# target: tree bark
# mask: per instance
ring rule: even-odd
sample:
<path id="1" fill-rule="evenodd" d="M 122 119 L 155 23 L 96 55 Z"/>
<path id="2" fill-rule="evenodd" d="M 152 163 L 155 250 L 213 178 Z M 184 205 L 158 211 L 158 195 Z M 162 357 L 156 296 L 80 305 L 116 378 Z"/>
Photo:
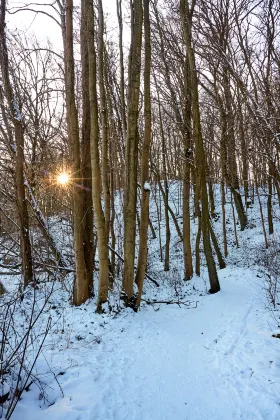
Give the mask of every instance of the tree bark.
<path id="1" fill-rule="evenodd" d="M 124 267 L 122 287 L 125 295 L 125 299 L 128 303 L 133 295 L 134 271 L 135 247 L 136 223 L 137 182 L 138 150 L 138 125 L 140 80 L 141 66 L 142 27 L 142 0 L 135 0 L 131 2 L 131 42 L 129 58 L 129 66 L 128 75 L 129 79 L 128 90 L 128 122 L 126 144 L 126 160 L 125 192 L 124 227 Z"/>
<path id="2" fill-rule="evenodd" d="M 83 228 L 84 230 L 84 255 L 90 290 L 91 295 L 94 295 L 93 273 L 94 265 L 94 256 L 95 252 L 93 226 L 93 212 L 92 189 L 92 175 L 90 149 L 90 113 L 89 90 L 89 67 L 87 41 L 87 25 L 86 4 L 86 0 L 81 0 L 81 29 L 80 33 L 81 51 L 82 90 L 82 124 L 81 155 L 82 159 L 81 164 L 81 170 L 83 182 L 84 220 Z"/>
<path id="3" fill-rule="evenodd" d="M 102 0 L 98 0 L 98 19 L 99 25 L 98 36 L 98 59 L 99 81 L 100 104 L 101 110 L 102 141 L 101 166 L 102 179 L 102 183 L 104 206 L 105 228 L 106 228 L 107 242 L 109 241 L 110 221 L 110 197 L 109 174 L 108 151 L 108 118 L 107 107 L 106 94 L 104 80 L 104 42 L 103 38 L 104 30 L 104 18 L 103 11 Z"/>
<path id="4" fill-rule="evenodd" d="M 139 244 L 138 262 L 135 282 L 136 282 L 138 289 L 138 293 L 136 303 L 136 307 L 139 308 L 143 289 L 147 260 L 147 251 L 149 216 L 150 185 L 149 182 L 149 163 L 151 140 L 151 95 L 150 88 L 151 66 L 151 52 L 150 29 L 149 2 L 151 0 L 144 0 L 144 22 L 145 44 L 145 57 L 144 80 L 144 121 L 145 125 L 144 132 L 144 139 L 142 151 L 141 172 L 141 214 L 140 221 Z"/>
<path id="5" fill-rule="evenodd" d="M 9 60 L 6 39 L 5 28 L 6 24 L 5 20 L 6 10 L 6 0 L 1 0 L 0 29 L 0 61 L 2 77 L 5 95 L 7 100 L 11 118 L 14 127 L 15 145 L 15 172 L 18 214 L 19 218 L 22 266 L 23 281 L 25 287 L 33 281 L 33 266 L 29 227 L 29 220 L 25 190 L 24 179 L 24 129 L 22 119 L 22 117 L 17 100 L 14 94 L 10 80 L 9 71 Z"/>
<path id="6" fill-rule="evenodd" d="M 109 259 L 107 235 L 105 218 L 102 207 L 101 196 L 102 186 L 100 165 L 99 158 L 99 137 L 98 114 L 96 71 L 96 57 L 94 37 L 94 14 L 92 2 L 91 0 L 87 0 L 87 33 L 89 60 L 89 87 L 90 109 L 91 133 L 91 154 L 92 176 L 92 186 L 93 202 L 97 228 L 98 251 L 99 263 L 99 283 L 98 288 L 97 311 L 102 313 L 102 304 L 106 302 L 108 297 L 109 279 Z"/>
<path id="7" fill-rule="evenodd" d="M 78 116 L 76 104 L 75 89 L 74 51 L 73 50 L 73 0 L 66 0 L 65 29 L 65 48 L 64 52 L 65 66 L 65 86 L 66 104 L 67 124 L 68 136 L 70 148 L 72 176 L 80 182 L 81 176 L 81 163 L 80 150 L 79 133 Z M 73 184 L 73 192 L 72 201 L 74 229 L 74 249 L 75 255 L 76 275 L 73 292 L 73 303 L 77 306 L 85 302 L 90 296 L 89 280 L 86 266 L 84 250 L 84 226 L 83 222 L 84 210 L 83 190 L 79 186 L 76 189 L 76 184 Z"/>
<path id="8" fill-rule="evenodd" d="M 198 82 L 197 75 L 194 52 L 192 44 L 192 34 L 191 30 L 193 9 L 189 9 L 188 0 L 180 0 L 180 11 L 181 19 L 184 23 L 184 36 L 189 62 L 191 86 L 192 86 L 192 103 L 193 123 L 194 135 L 196 150 L 196 164 L 199 175 L 201 199 L 201 225 L 203 238 L 204 250 L 209 275 L 210 287 L 210 293 L 215 293 L 220 290 L 220 286 L 217 273 L 212 251 L 210 239 L 209 224 L 209 214 L 208 197 L 206 179 L 206 161 L 202 135 L 200 116 L 200 111 L 198 91 Z"/>

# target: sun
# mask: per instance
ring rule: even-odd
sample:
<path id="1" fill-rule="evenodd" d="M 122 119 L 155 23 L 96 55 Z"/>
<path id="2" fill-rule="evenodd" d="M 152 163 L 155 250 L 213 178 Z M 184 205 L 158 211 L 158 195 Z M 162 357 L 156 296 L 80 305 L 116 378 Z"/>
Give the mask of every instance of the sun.
<path id="1" fill-rule="evenodd" d="M 61 185 L 65 186 L 67 183 L 68 185 L 68 183 L 70 179 L 68 174 L 66 173 L 60 173 L 57 177 L 57 182 Z"/>

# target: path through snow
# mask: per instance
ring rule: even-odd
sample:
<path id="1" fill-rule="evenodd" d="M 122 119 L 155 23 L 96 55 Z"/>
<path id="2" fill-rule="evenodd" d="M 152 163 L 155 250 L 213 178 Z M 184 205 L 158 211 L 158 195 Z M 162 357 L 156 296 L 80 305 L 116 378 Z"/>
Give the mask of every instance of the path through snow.
<path id="1" fill-rule="evenodd" d="M 15 420 L 147 420 L 245 420 L 262 419 L 275 420 L 280 418 L 280 341 L 271 337 L 270 315 L 265 305 L 265 294 L 262 288 L 262 279 L 256 278 L 256 273 L 248 269 L 227 269 L 219 273 L 222 289 L 219 294 L 198 296 L 198 308 L 190 310 L 176 305 L 159 305 L 146 308 L 137 314 L 128 311 L 116 319 L 107 318 L 98 330 L 104 331 L 100 344 L 93 340 L 75 348 L 75 343 L 67 349 L 58 349 L 52 357 L 52 365 L 61 366 L 71 359 L 72 365 L 60 379 L 64 395 L 59 397 L 56 382 L 52 384 L 53 390 L 50 396 L 55 404 L 41 411 L 35 404 L 34 393 L 27 393 L 16 409 Z M 94 328 L 86 330 L 93 313 L 72 308 L 76 316 L 81 313 L 80 322 L 74 321 L 79 332 L 82 323 L 86 325 L 84 332 L 86 339 L 96 330 L 96 317 Z M 193 279 L 186 287 L 196 286 L 199 279 Z"/>

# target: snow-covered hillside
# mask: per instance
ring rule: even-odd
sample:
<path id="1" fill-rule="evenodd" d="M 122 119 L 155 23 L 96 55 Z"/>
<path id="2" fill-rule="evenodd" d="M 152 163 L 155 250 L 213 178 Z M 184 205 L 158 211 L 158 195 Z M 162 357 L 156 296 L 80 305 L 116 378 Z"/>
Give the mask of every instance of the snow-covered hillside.
<path id="1" fill-rule="evenodd" d="M 121 309 L 117 294 L 111 293 L 111 311 L 102 315 L 96 315 L 94 299 L 77 308 L 69 304 L 69 292 L 71 288 L 71 276 L 63 283 L 55 283 L 51 296 L 40 318 L 34 337 L 43 336 L 49 316 L 51 316 L 51 328 L 34 369 L 31 384 L 23 394 L 12 416 L 16 420 L 122 420 L 126 419 L 139 420 L 211 420 L 262 419 L 275 420 L 280 418 L 280 340 L 271 336 L 280 322 L 277 302 L 273 307 L 268 290 L 269 264 L 276 246 L 278 227 L 275 222 L 276 232 L 271 240 L 271 247 L 265 251 L 258 205 L 257 201 L 248 212 L 249 228 L 242 232 L 238 232 L 240 247 L 236 249 L 232 224 L 231 205 L 227 205 L 229 229 L 229 256 L 227 260 L 227 268 L 218 272 L 222 291 L 212 296 L 207 293 L 209 287 L 206 268 L 202 267 L 202 274 L 188 282 L 183 281 L 182 247 L 172 223 L 171 270 L 165 274 L 159 257 L 158 240 L 150 239 L 148 271 L 160 284 L 159 289 L 151 282 L 146 282 L 141 311 L 136 313 L 129 309 Z M 32 302 L 32 291 L 16 308 L 15 317 L 19 329 L 23 330 Z M 41 307 L 51 286 L 50 282 L 42 283 L 37 291 L 36 312 Z M 216 190 L 218 219 L 212 224 L 221 241 L 221 210 L 219 206 L 219 194 Z M 17 277 L 3 276 L 3 283 L 12 294 L 18 281 Z M 173 182 L 170 186 L 171 205 L 173 197 L 177 197 L 178 184 Z M 35 342 L 27 350 L 28 357 L 33 360 L 37 346 Z M 193 221 L 192 229 L 194 241 L 197 227 Z M 155 218 L 156 209 L 152 203 L 151 216 Z M 176 214 L 176 199 L 171 207 Z M 6 294 L 2 301 L 9 300 L 11 294 Z M 162 301 L 173 301 L 168 305 Z M 177 214 L 179 223 L 182 215 Z"/>

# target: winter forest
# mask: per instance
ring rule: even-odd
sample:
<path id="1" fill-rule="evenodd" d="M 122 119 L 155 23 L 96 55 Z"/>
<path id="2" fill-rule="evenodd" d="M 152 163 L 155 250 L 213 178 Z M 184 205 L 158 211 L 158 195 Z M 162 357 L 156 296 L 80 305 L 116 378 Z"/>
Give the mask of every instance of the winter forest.
<path id="1" fill-rule="evenodd" d="M 0 0 L 0 418 L 23 420 L 280 420 L 280 227 L 280 2 L 274 0 Z"/>

